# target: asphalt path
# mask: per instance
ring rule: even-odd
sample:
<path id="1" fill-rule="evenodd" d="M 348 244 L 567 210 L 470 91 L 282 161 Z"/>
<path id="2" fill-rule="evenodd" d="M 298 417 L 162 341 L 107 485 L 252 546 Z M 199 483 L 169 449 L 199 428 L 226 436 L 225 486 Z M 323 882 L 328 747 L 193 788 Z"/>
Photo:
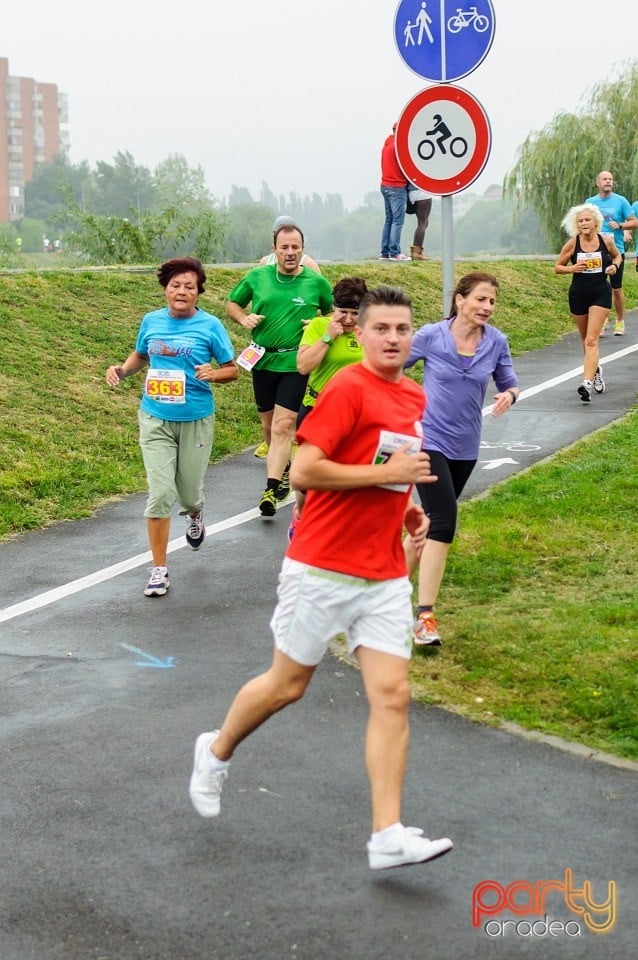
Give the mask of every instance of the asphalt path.
<path id="1" fill-rule="evenodd" d="M 149 561 L 140 495 L 106 506 L 89 519 L 61 524 L 0 544 L 0 677 L 2 726 L 0 740 L 0 960 L 219 960 L 302 958 L 306 960 L 478 960 L 497 957 L 629 958 L 637 956 L 636 875 L 638 767 L 610 764 L 470 722 L 437 708 L 413 704 L 404 819 L 434 836 L 451 835 L 456 849 L 441 861 L 378 875 L 369 872 L 364 850 L 369 831 L 368 787 L 362 758 L 367 709 L 360 676 L 350 663 L 330 654 L 319 667 L 305 700 L 272 719 L 241 746 L 233 763 L 218 821 L 200 820 L 186 796 L 194 737 L 219 723 L 238 685 L 268 666 L 271 654 L 270 619 L 290 508 L 285 504 L 271 523 L 259 519 L 255 505 L 263 485 L 264 465 L 248 452 L 210 467 L 207 478 L 207 541 L 197 554 L 185 547 L 181 520 L 175 518 L 169 563 L 172 585 L 166 598 L 149 600 L 141 596 Z M 575 393 L 582 374 L 576 336 L 516 360 L 522 398 L 507 416 L 495 420 L 486 408 L 481 456 L 465 495 L 472 496 L 617 418 L 636 401 L 638 318 L 628 316 L 628 336 L 601 341 L 607 392 L 584 406 Z M 543 900 L 539 882 L 556 881 Z M 609 933 L 592 931 L 608 919 Z M 599 909 L 582 907 L 586 895 Z"/>

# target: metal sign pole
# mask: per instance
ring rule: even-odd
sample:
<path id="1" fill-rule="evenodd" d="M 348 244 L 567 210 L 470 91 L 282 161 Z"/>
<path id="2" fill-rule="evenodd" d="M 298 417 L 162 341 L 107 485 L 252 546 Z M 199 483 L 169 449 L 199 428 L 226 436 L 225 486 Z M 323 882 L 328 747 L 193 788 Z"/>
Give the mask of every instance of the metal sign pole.
<path id="1" fill-rule="evenodd" d="M 447 317 L 455 285 L 454 270 L 453 202 L 453 195 L 444 195 L 441 199 L 442 231 L 442 245 L 443 309 L 442 316 Z"/>

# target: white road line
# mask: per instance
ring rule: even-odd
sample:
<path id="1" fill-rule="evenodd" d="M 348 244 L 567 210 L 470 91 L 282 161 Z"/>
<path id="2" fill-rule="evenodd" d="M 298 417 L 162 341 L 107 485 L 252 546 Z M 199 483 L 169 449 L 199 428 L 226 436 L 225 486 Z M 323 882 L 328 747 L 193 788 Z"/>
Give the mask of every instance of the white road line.
<path id="1" fill-rule="evenodd" d="M 19 616 L 36 610 L 106 581 L 152 561 L 151 552 L 145 552 L 43 593 L 37 596 L 0 610 L 0 623 L 6 622 Z M 582 365 L 520 392 L 519 402 L 582 374 Z M 260 516 L 258 509 L 254 508 L 206 528 L 208 536 L 243 524 Z M 605 365 L 638 350 L 638 344 L 621 349 L 603 359 Z M 168 550 L 169 554 L 185 547 L 185 539 L 181 537 L 169 542 Z M 488 416 L 493 410 L 493 404 L 482 409 L 482 417 Z M 292 497 L 282 505 L 293 501 Z"/>
<path id="2" fill-rule="evenodd" d="M 542 382 L 533 387 L 528 388 L 520 392 L 518 401 L 526 399 L 569 380 L 575 377 L 582 377 L 583 366 L 581 365 L 570 370 L 558 376 Z M 620 359 L 634 352 L 638 351 L 638 343 L 622 349 L 601 359 L 601 364 L 607 365 L 615 360 Z M 486 417 L 493 411 L 494 403 L 482 409 L 482 416 Z"/>
<path id="3" fill-rule="evenodd" d="M 31 598 L 0 610 L 0 624 L 19 616 L 36 610 L 120 575 L 145 564 L 152 562 L 152 554 L 148 551 L 70 582 Z M 257 507 L 207 527 L 207 536 L 241 525 L 260 516 Z M 184 536 L 169 541 L 167 553 L 171 553 L 186 546 Z"/>

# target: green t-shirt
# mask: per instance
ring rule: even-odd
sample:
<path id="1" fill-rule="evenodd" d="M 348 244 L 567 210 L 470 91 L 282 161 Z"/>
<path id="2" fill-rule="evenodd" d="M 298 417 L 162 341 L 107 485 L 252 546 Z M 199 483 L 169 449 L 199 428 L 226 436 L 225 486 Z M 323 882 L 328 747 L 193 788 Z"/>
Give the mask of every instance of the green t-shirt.
<path id="1" fill-rule="evenodd" d="M 277 372 L 296 372 L 296 354 L 304 329 L 303 321 L 329 312 L 332 307 L 332 289 L 326 278 L 307 268 L 303 268 L 300 274 L 292 278 L 279 273 L 276 265 L 267 265 L 252 269 L 238 282 L 229 295 L 229 299 L 245 309 L 251 303 L 251 312 L 265 316 L 251 332 L 253 341 L 266 348 L 266 352 L 253 369 L 265 369 Z"/>
<path id="2" fill-rule="evenodd" d="M 342 368 L 356 362 L 360 362 L 363 357 L 363 349 L 353 332 L 340 334 L 329 347 L 319 365 L 310 373 L 306 393 L 303 400 L 303 406 L 315 406 L 316 398 L 310 391 L 318 394 L 332 377 Z M 300 346 L 306 345 L 311 346 L 327 332 L 331 317 L 316 317 L 306 328 L 301 339 Z"/>

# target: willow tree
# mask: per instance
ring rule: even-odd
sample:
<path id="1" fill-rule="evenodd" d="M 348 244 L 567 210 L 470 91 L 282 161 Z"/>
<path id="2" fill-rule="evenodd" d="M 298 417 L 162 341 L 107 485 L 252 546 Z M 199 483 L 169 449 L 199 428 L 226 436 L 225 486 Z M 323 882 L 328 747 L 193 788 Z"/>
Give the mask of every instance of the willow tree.
<path id="1" fill-rule="evenodd" d="M 519 149 L 516 163 L 505 179 L 505 193 L 515 198 L 519 209 L 529 206 L 533 208 L 556 251 L 566 239 L 559 224 L 568 208 L 583 201 L 596 192 L 595 179 L 600 170 L 609 170 L 614 174 L 615 188 L 632 202 L 638 198 L 638 60 L 616 70 L 623 75 L 620 79 L 600 84 L 594 87 L 584 107 L 577 113 L 558 113 L 541 131 L 531 133 Z"/>

